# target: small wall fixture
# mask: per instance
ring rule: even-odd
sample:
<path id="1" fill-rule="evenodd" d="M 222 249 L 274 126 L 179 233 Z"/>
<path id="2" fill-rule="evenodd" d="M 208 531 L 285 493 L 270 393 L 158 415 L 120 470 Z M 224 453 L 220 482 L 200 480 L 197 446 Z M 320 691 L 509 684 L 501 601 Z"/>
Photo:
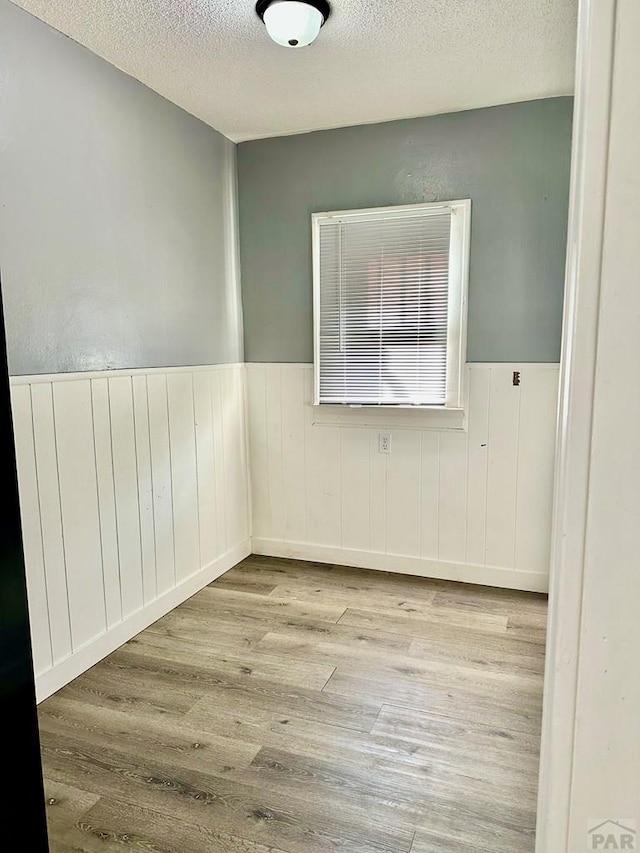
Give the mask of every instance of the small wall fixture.
<path id="1" fill-rule="evenodd" d="M 316 39 L 322 27 L 330 15 L 330 6 L 326 0 L 258 0 L 255 11 L 265 24 L 268 33 L 272 40 L 281 46 L 294 48 L 307 46 Z"/>

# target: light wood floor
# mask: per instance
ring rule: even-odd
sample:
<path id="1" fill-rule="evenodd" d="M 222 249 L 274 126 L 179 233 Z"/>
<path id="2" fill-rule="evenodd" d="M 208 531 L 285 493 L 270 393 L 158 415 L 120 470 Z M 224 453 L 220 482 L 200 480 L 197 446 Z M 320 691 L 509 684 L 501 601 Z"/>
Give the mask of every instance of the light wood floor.
<path id="1" fill-rule="evenodd" d="M 546 603 L 542 596 L 285 560 L 251 557 L 39 706 L 52 853 L 121 853 L 128 848 L 153 853 L 469 853 L 528 853 L 533 852 Z"/>

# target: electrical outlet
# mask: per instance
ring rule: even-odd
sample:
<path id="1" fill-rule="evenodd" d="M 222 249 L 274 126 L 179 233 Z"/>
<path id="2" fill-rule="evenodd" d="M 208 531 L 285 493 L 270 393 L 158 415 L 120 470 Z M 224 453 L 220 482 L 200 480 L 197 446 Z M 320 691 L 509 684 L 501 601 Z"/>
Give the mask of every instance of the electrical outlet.
<path id="1" fill-rule="evenodd" d="M 391 433 L 384 433 L 380 432 L 379 435 L 379 453 L 386 454 L 391 454 Z"/>

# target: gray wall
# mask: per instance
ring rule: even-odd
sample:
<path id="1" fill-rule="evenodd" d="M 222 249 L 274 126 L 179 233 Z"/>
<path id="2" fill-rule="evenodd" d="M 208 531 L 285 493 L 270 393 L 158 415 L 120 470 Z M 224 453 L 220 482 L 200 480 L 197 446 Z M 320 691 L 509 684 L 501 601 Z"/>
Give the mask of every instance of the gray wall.
<path id="1" fill-rule="evenodd" d="M 238 146 L 239 194 L 242 285 L 246 361 L 312 361 L 312 296 L 310 214 L 315 211 L 413 203 L 471 197 L 473 203 L 469 295 L 468 354 L 469 361 L 559 361 L 569 181 L 572 98 L 559 98 L 431 117 L 247 142 Z"/>
<path id="2" fill-rule="evenodd" d="M 225 138 L 137 82 L 5 0 L 0 0 L 0 269 L 4 296 L 10 369 L 13 374 L 97 369 L 216 363 L 242 359 L 238 293 L 232 276 L 234 229 L 229 204 L 235 179 L 234 146 Z"/>

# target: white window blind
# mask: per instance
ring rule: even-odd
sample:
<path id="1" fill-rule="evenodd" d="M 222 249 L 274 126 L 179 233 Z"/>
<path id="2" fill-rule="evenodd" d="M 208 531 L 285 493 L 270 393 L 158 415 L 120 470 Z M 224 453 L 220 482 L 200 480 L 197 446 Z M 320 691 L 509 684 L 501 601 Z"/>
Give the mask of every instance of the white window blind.
<path id="1" fill-rule="evenodd" d="M 452 227 L 452 221 L 459 212 L 453 204 L 314 215 L 316 342 L 316 403 L 327 404 L 390 406 L 444 406 L 458 404 L 458 383 L 454 381 L 460 365 L 461 318 L 464 229 Z M 461 212 L 468 210 L 468 202 L 462 202 Z"/>

